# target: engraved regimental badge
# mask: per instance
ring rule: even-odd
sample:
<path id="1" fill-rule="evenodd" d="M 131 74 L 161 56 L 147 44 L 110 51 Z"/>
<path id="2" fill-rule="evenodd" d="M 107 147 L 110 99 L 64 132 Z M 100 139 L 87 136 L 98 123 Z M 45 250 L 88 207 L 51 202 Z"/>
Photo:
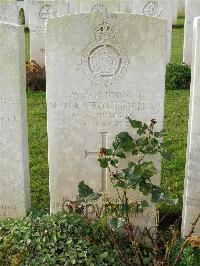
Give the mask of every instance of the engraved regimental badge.
<path id="1" fill-rule="evenodd" d="M 105 5 L 101 2 L 99 2 L 95 4 L 92 9 L 91 12 L 99 13 L 100 12 L 108 12 L 108 10 Z"/>
<path id="2" fill-rule="evenodd" d="M 46 5 L 44 6 L 40 9 L 39 16 L 42 21 L 45 21 L 49 19 L 53 18 L 57 16 L 57 12 L 55 8 L 53 6 L 49 5 Z"/>
<path id="3" fill-rule="evenodd" d="M 161 17 L 162 13 L 162 7 L 159 3 L 155 1 L 150 1 L 152 2 L 149 2 L 145 5 L 143 9 L 143 13 L 145 16 L 160 17 Z"/>
<path id="4" fill-rule="evenodd" d="M 96 39 L 90 43 L 88 45 L 85 49 L 82 54 L 82 60 L 81 58 L 82 67 L 85 72 L 94 84 L 100 84 L 106 86 L 117 82 L 124 76 L 127 71 L 128 67 L 128 56 L 125 49 L 121 47 L 120 43 L 117 37 L 117 33 L 115 28 L 108 23 L 104 22 L 96 28 L 95 33 Z"/>

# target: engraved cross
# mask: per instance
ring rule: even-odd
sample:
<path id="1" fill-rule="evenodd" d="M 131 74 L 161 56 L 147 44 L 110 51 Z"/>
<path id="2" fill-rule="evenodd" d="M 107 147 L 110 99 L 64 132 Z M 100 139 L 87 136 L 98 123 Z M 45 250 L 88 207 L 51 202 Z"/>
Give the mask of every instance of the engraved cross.
<path id="1" fill-rule="evenodd" d="M 101 191 L 105 191 L 107 188 L 107 170 L 103 168 L 102 169 L 102 187 Z M 102 137 L 102 144 L 101 148 L 103 148 L 107 149 L 107 136 L 108 132 L 100 132 L 100 133 Z M 91 152 L 85 151 L 85 157 L 86 159 L 90 157 L 98 157 L 99 153 L 100 152 Z"/>

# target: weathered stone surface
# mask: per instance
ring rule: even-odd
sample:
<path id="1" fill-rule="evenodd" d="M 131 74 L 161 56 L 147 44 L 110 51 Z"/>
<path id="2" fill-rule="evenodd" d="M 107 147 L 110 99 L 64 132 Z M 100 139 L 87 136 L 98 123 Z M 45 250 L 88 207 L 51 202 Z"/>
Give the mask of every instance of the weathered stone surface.
<path id="1" fill-rule="evenodd" d="M 40 65 L 45 65 L 45 24 L 47 20 L 55 17 L 64 15 L 68 14 L 69 10 L 68 11 L 68 6 L 64 0 L 56 1 L 52 0 L 48 1 L 43 0 L 43 1 L 32 0 L 29 5 L 29 16 L 30 38 L 30 59 L 33 60 L 37 61 Z"/>
<path id="2" fill-rule="evenodd" d="M 178 16 L 183 16 L 181 17 L 185 16 L 185 0 L 178 0 Z"/>
<path id="3" fill-rule="evenodd" d="M 79 182 L 84 180 L 96 191 L 103 191 L 112 197 L 116 197 L 106 172 L 101 169 L 97 161 L 97 155 L 100 147 L 110 147 L 114 137 L 121 131 L 132 131 L 125 117 L 129 116 L 147 122 L 154 117 L 158 122 L 157 129 L 161 129 L 163 125 L 166 49 L 166 21 L 160 19 L 129 14 L 113 14 L 94 13 L 88 14 L 72 15 L 47 21 L 46 55 L 47 89 L 48 130 L 51 212 L 56 212 L 61 210 L 65 200 L 75 199 Z M 155 209 L 152 205 L 148 212 L 142 217 L 134 218 L 135 223 L 141 227 L 155 225 Z M 160 157 L 156 157 L 154 160 L 159 172 L 153 179 L 156 184 L 160 184 Z M 133 200 L 141 199 L 141 195 L 135 192 L 132 196 Z"/>
<path id="4" fill-rule="evenodd" d="M 171 0 L 172 4 L 172 24 L 175 25 L 176 25 L 177 20 L 178 8 L 178 0 Z"/>
<path id="5" fill-rule="evenodd" d="M 197 218 L 200 213 L 200 165 L 199 161 L 200 155 L 200 100 L 200 77 L 199 73 L 200 69 L 200 17 L 195 19 L 193 37 L 194 35 L 193 52 L 192 77 L 191 89 L 190 104 L 190 110 L 189 125 L 188 134 L 187 155 L 185 179 L 185 190 L 183 202 L 184 206 L 183 211 L 182 236 L 187 236 L 191 230 L 192 224 Z M 200 236 L 200 220 L 195 228 L 194 235 Z"/>
<path id="6" fill-rule="evenodd" d="M 119 12 L 120 10 L 120 0 L 100 0 L 102 1 L 94 0 L 81 0 L 80 3 L 80 12 L 107 12 L 105 11 L 112 12 Z"/>
<path id="7" fill-rule="evenodd" d="M 25 57 L 24 36 L 23 27 L 14 25 L 12 24 L 0 23 L 0 185 L 0 219 L 4 219 L 8 217 L 17 218 L 26 214 L 26 210 L 30 207 L 29 179 L 28 158 L 28 137 L 26 119 L 26 99 L 25 76 Z"/>
<path id="8" fill-rule="evenodd" d="M 194 18 L 199 16 L 200 14 L 200 1 L 198 0 L 186 0 L 185 7 L 185 17 L 184 36 L 184 45 L 183 58 L 183 62 L 188 65 L 191 65 L 192 63 L 192 52 L 193 34 L 193 22 Z"/>
<path id="9" fill-rule="evenodd" d="M 168 20 L 167 21 L 167 48 L 168 62 L 170 62 L 171 52 L 171 40 L 172 28 L 173 8 L 173 2 L 168 0 L 159 0 L 155 1 L 145 0 L 134 0 L 133 8 L 133 12 L 142 15 L 156 17 L 157 17 Z"/>
<path id="10" fill-rule="evenodd" d="M 16 1 L 9 0 L 11 1 L 0 1 L 0 22 L 7 22 L 17 24 L 19 23 L 19 19 L 17 3 Z"/>

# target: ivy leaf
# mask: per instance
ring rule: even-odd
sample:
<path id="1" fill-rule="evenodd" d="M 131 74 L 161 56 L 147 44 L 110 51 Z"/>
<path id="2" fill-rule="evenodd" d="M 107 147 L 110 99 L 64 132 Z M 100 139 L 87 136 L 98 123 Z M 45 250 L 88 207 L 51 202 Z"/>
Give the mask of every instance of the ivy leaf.
<path id="1" fill-rule="evenodd" d="M 94 194 L 90 194 L 89 197 L 90 199 L 96 201 L 94 200 L 98 200 L 101 196 L 101 194 L 99 193 L 92 193 Z"/>
<path id="2" fill-rule="evenodd" d="M 109 158 L 105 157 L 101 158 L 98 159 L 98 160 L 100 163 L 100 167 L 103 168 L 107 168 L 108 166 Z"/>
<path id="3" fill-rule="evenodd" d="M 123 159 L 127 158 L 126 157 L 125 153 L 121 151 L 117 151 L 115 154 L 117 158 L 118 157 Z"/>
<path id="4" fill-rule="evenodd" d="M 153 186 L 152 195 L 152 202 L 156 203 L 157 202 L 160 200 L 161 192 L 161 188 L 157 186 Z"/>
<path id="5" fill-rule="evenodd" d="M 84 198 L 85 197 L 87 197 L 94 193 L 93 189 L 89 187 L 89 186 L 84 183 L 84 181 L 81 181 L 78 186 L 78 191 L 80 196 Z"/>
<path id="6" fill-rule="evenodd" d="M 159 132 L 155 132 L 154 134 L 155 138 L 160 138 L 167 135 L 167 131 L 163 129 L 164 130 L 162 130 Z"/>
<path id="7" fill-rule="evenodd" d="M 126 152 L 131 152 L 135 145 L 135 144 L 132 137 L 129 135 L 130 134 L 126 132 L 123 132 L 119 133 L 116 137 L 114 143 L 113 141 L 113 145 L 114 149 L 122 149 Z"/>
<path id="8" fill-rule="evenodd" d="M 129 184 L 131 184 L 135 185 L 135 182 L 139 181 L 139 180 L 141 177 L 142 176 L 138 173 L 132 173 L 128 175 L 127 174 L 127 178 L 129 182 Z"/>
<path id="9" fill-rule="evenodd" d="M 142 200 L 141 203 L 142 208 L 146 208 L 150 206 L 149 205 L 147 201 L 146 200 Z"/>
<path id="10" fill-rule="evenodd" d="M 129 116 L 127 119 L 128 119 L 130 124 L 133 128 L 137 128 L 138 129 L 142 127 L 142 122 L 136 120 L 132 120 Z"/>
<path id="11" fill-rule="evenodd" d="M 127 188 L 127 184 L 122 180 L 119 180 L 114 186 L 114 187 L 123 188 Z"/>
<path id="12" fill-rule="evenodd" d="M 157 169 L 155 167 L 153 162 L 151 161 L 149 162 L 143 162 L 141 165 L 142 170 L 151 172 L 152 174 L 156 174 L 157 173 Z"/>
<path id="13" fill-rule="evenodd" d="M 106 156 L 110 156 L 113 155 L 113 149 L 105 149 L 105 154 Z"/>
<path id="14" fill-rule="evenodd" d="M 116 159 L 112 159 L 110 162 L 113 167 L 117 168 L 118 166 L 118 160 Z"/>
<path id="15" fill-rule="evenodd" d="M 123 227 L 125 222 L 124 218 L 112 218 L 109 222 L 109 224 L 112 230 L 115 232 L 119 231 L 119 229 Z"/>
<path id="16" fill-rule="evenodd" d="M 165 159 L 170 161 L 174 159 L 174 155 L 170 152 L 168 152 L 162 151 L 164 152 L 160 152 L 161 156 Z"/>

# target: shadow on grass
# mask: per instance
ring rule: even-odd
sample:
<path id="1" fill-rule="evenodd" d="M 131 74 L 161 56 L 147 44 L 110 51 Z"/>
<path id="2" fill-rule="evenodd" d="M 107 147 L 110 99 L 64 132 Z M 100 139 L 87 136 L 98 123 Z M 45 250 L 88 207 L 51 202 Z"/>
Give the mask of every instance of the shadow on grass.
<path id="1" fill-rule="evenodd" d="M 173 27 L 171 28 L 175 29 L 179 29 L 184 28 L 184 24 L 176 24 L 178 25 L 173 25 Z"/>

